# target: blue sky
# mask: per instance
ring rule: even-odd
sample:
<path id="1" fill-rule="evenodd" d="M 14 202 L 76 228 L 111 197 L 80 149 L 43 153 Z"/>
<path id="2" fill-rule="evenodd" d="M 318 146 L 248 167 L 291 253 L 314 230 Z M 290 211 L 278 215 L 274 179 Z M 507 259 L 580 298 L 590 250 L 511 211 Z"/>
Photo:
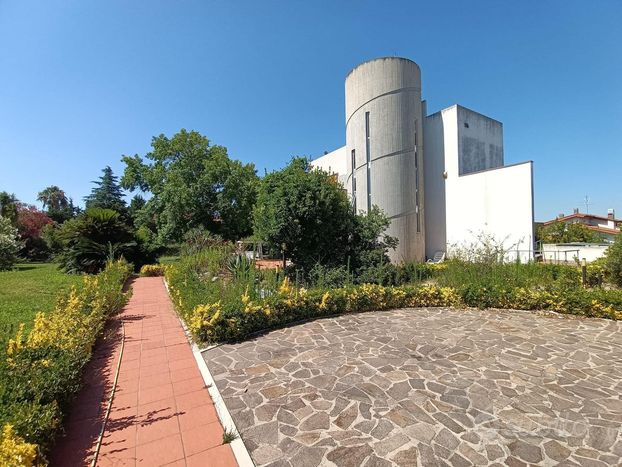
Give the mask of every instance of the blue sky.
<path id="1" fill-rule="evenodd" d="M 581 1 L 324 1 L 54 1 L 0 0 L 0 189 L 15 193 L 24 202 L 35 202 L 37 192 L 50 185 L 57 185 L 81 204 L 103 167 L 109 164 L 119 176 L 123 171 L 121 155 L 145 154 L 150 148 L 151 137 L 162 133 L 171 136 L 182 128 L 198 130 L 214 143 L 226 146 L 231 157 L 256 164 L 259 173 L 284 166 L 293 154 L 318 157 L 345 144 L 344 78 L 353 67 L 366 60 L 396 54 L 416 61 L 422 69 L 422 94 L 430 114 L 457 103 L 504 123 L 505 164 L 534 160 L 535 220 L 546 220 L 560 213 L 570 213 L 587 194 L 591 199 L 590 212 L 605 213 L 610 206 L 622 217 L 622 144 L 622 3 L 617 0 Z"/>

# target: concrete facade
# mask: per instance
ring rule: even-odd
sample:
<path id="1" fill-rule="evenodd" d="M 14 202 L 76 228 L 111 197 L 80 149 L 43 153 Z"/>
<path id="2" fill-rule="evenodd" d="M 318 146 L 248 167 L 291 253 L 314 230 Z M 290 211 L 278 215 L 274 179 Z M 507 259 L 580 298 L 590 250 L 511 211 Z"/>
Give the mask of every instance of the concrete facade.
<path id="1" fill-rule="evenodd" d="M 397 249 L 389 253 L 392 260 L 396 262 L 415 259 L 423 260 L 425 253 L 425 236 L 423 206 L 423 179 L 422 142 L 423 126 L 421 106 L 421 71 L 413 61 L 399 58 L 384 58 L 363 63 L 350 72 L 345 81 L 346 125 L 346 157 L 348 178 L 345 185 L 352 198 L 358 212 L 366 212 L 375 204 L 393 220 L 387 234 L 401 239 Z"/>
<path id="2" fill-rule="evenodd" d="M 534 249 L 533 194 L 533 162 L 504 166 L 503 125 L 499 122 L 473 111 L 456 105 L 427 117 L 426 102 L 421 100 L 421 72 L 418 65 L 407 59 L 392 57 L 372 60 L 356 67 L 347 75 L 345 85 L 346 117 L 346 146 L 313 161 L 314 166 L 337 173 L 357 210 L 365 213 L 373 204 L 379 207 L 393 220 L 387 233 L 398 238 L 400 246 L 390 254 L 392 261 L 423 261 L 439 251 L 447 252 L 455 247 L 468 247 L 478 242 L 480 237 L 494 238 L 496 242 L 513 251 L 506 259 L 510 260 L 518 255 L 523 260 L 532 259 Z"/>

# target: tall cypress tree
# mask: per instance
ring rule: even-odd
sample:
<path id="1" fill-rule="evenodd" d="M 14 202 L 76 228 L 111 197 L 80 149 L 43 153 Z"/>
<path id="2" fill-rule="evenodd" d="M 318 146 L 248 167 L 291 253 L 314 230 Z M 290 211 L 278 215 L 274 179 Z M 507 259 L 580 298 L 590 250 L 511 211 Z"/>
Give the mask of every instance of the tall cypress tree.
<path id="1" fill-rule="evenodd" d="M 123 199 L 123 194 L 118 182 L 118 177 L 114 175 L 111 168 L 108 166 L 102 169 L 103 174 L 100 178 L 100 181 L 93 181 L 96 187 L 92 189 L 91 194 L 85 197 L 85 205 L 86 209 L 96 208 L 107 209 L 111 209 L 119 213 L 124 217 L 127 213 L 126 203 Z"/>

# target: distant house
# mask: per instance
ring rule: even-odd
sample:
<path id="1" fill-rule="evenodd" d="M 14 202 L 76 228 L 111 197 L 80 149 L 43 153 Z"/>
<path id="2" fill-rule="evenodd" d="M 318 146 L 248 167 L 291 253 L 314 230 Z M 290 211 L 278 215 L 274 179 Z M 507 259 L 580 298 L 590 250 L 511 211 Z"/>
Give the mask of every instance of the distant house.
<path id="1" fill-rule="evenodd" d="M 575 208 L 573 214 L 566 216 L 564 214 L 560 214 L 557 218 L 543 223 L 544 226 L 550 225 L 561 220 L 567 224 L 576 223 L 582 224 L 590 230 L 603 234 L 606 241 L 609 242 L 613 242 L 616 235 L 620 232 L 620 224 L 622 223 L 622 219 L 616 219 L 614 209 L 609 207 L 607 217 L 605 217 L 593 214 L 581 213 Z"/>

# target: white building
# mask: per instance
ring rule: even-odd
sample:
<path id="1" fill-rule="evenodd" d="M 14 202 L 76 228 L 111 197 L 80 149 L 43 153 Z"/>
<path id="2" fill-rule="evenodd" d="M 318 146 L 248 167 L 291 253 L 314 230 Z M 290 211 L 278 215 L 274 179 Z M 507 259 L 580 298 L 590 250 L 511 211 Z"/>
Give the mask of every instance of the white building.
<path id="1" fill-rule="evenodd" d="M 421 100 L 421 73 L 418 65 L 408 59 L 389 57 L 366 62 L 353 69 L 346 78 L 346 145 L 314 161 L 313 165 L 338 175 L 339 181 L 345 186 L 357 210 L 365 212 L 373 205 L 378 205 L 393 221 L 387 233 L 398 238 L 400 243 L 396 251 L 389 253 L 393 261 L 412 260 L 422 261 L 440 251 L 475 243 L 480 235 L 492 237 L 525 260 L 533 257 L 533 204 L 532 161 L 504 167 L 502 123 L 457 105 L 426 117 L 426 102 Z"/>
<path id="2" fill-rule="evenodd" d="M 544 226 L 548 226 L 560 221 L 569 224 L 577 223 L 583 225 L 588 229 L 601 235 L 606 242 L 611 243 L 614 241 L 616 235 L 620 233 L 620 224 L 622 224 L 622 219 L 615 219 L 615 212 L 613 208 L 609 208 L 606 217 L 593 214 L 581 213 L 575 207 L 573 214 L 565 216 L 561 214 L 555 219 L 543 223 Z"/>

